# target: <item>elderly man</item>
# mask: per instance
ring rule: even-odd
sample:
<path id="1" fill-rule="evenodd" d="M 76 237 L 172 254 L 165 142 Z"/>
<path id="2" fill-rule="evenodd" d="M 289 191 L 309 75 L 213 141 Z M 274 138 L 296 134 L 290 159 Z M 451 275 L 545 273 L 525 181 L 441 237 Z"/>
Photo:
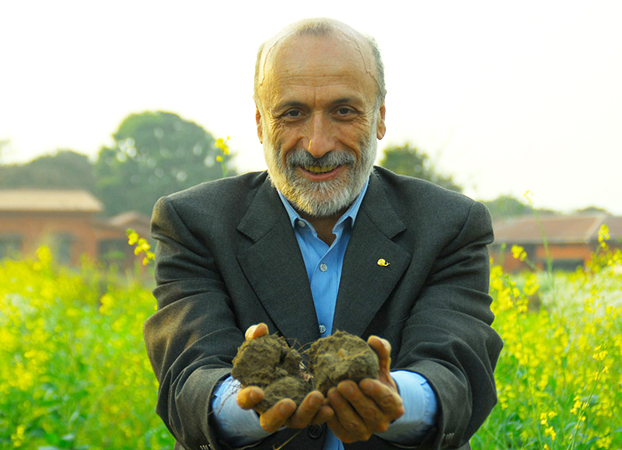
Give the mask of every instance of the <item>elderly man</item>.
<path id="1" fill-rule="evenodd" d="M 385 133 L 385 93 L 383 67 L 375 42 L 339 21 L 320 19 L 300 21 L 286 28 L 259 48 L 255 74 L 256 130 L 263 145 L 268 170 L 203 184 L 159 200 L 153 213 L 152 232 L 157 241 L 156 268 L 158 310 L 144 325 L 146 344 L 160 387 L 157 411 L 183 449 L 215 449 L 240 447 L 310 449 L 469 448 L 468 442 L 496 403 L 493 371 L 502 343 L 491 327 L 487 245 L 493 238 L 488 211 L 479 203 L 420 180 L 399 176 L 374 166 L 377 142 Z M 299 406 L 285 398 L 261 415 L 253 409 L 265 393 L 255 385 L 243 389 L 230 377 L 232 359 L 243 341 L 274 332 L 303 347 L 340 329 L 365 338 L 379 356 L 379 377 L 355 382 L 346 379 L 325 395 L 311 391 Z"/>

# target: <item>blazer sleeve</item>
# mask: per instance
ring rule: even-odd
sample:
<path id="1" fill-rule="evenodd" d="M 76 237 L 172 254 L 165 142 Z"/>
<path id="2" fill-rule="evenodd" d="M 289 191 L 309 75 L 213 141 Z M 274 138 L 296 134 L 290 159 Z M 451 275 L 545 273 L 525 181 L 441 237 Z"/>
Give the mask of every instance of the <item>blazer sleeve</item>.
<path id="1" fill-rule="evenodd" d="M 396 361 L 397 365 L 419 373 L 427 378 L 437 396 L 439 409 L 437 423 L 422 446 L 426 448 L 456 448 L 466 444 L 470 438 L 482 424 L 496 403 L 496 390 L 493 372 L 503 343 L 498 335 L 491 327 L 494 317 L 490 309 L 491 299 L 488 294 L 489 284 L 489 258 L 486 245 L 494 240 L 489 212 L 481 203 L 473 202 L 460 229 L 455 235 L 446 237 L 444 245 L 433 260 L 423 287 L 404 326 L 400 351 Z"/>
<path id="2" fill-rule="evenodd" d="M 158 400 L 156 410 L 178 442 L 185 448 L 198 448 L 209 443 L 214 449 L 225 445 L 218 442 L 211 425 L 210 400 L 216 384 L 230 374 L 231 360 L 244 339 L 242 333 L 236 326 L 227 291 L 212 254 L 203 240 L 194 234 L 187 226 L 188 220 L 182 220 L 170 198 L 161 198 L 155 206 L 152 221 L 152 236 L 157 240 L 155 277 L 157 284 L 154 293 L 158 304 L 156 313 L 145 322 L 143 331 L 147 350 L 153 369 L 159 382 Z"/>

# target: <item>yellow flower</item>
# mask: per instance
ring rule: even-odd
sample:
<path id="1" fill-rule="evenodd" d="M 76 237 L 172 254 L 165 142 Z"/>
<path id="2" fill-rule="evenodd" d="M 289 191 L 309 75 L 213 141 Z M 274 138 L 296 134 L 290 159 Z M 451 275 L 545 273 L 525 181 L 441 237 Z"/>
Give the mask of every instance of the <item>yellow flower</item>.
<path id="1" fill-rule="evenodd" d="M 36 252 L 38 258 L 40 262 L 43 266 L 48 266 L 52 260 L 52 257 L 51 252 L 49 248 L 45 246 L 41 246 L 43 247 L 38 248 Z"/>
<path id="2" fill-rule="evenodd" d="M 604 224 L 599 228 L 598 235 L 598 241 L 601 245 L 602 244 L 610 238 L 608 226 Z"/>
<path id="3" fill-rule="evenodd" d="M 600 362 L 604 360 L 606 357 L 608 353 L 606 350 L 601 350 L 601 346 L 596 346 L 598 347 L 594 348 L 594 352 L 592 356 L 595 360 Z"/>
<path id="4" fill-rule="evenodd" d="M 139 237 L 138 233 L 131 229 L 127 229 L 126 233 L 128 237 L 128 243 L 129 245 L 133 245 L 137 243 L 139 239 Z"/>
<path id="5" fill-rule="evenodd" d="M 553 441 L 554 441 L 556 437 L 556 433 L 553 427 L 551 426 L 547 428 L 546 428 L 544 432 L 545 436 L 550 436 Z"/>
<path id="6" fill-rule="evenodd" d="M 25 435 L 25 426 L 23 425 L 18 425 L 15 433 L 11 435 L 11 440 L 13 444 L 14 447 L 19 447 L 23 444 Z"/>
<path id="7" fill-rule="evenodd" d="M 229 149 L 227 144 L 225 143 L 229 140 L 228 136 L 224 141 L 222 138 L 218 138 L 215 143 L 215 145 L 224 155 L 228 155 L 229 153 Z"/>
<path id="8" fill-rule="evenodd" d="M 114 306 L 115 302 L 113 297 L 110 294 L 106 293 L 101 297 L 100 301 L 101 305 L 99 309 L 99 312 L 104 315 L 105 315 L 109 314 Z"/>
<path id="9" fill-rule="evenodd" d="M 512 254 L 515 259 L 520 259 L 518 260 L 523 261 L 527 258 L 527 253 L 525 252 L 523 247 L 517 245 L 513 245 L 511 249 Z"/>

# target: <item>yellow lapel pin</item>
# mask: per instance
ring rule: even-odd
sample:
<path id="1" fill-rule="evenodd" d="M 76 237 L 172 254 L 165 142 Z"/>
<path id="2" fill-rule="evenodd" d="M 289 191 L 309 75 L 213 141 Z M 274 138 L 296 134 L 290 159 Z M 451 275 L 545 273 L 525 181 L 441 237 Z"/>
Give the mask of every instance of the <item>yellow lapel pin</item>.
<path id="1" fill-rule="evenodd" d="M 382 267 L 386 267 L 390 265 L 391 264 L 384 259 L 385 258 L 381 258 L 377 261 L 377 265 Z"/>

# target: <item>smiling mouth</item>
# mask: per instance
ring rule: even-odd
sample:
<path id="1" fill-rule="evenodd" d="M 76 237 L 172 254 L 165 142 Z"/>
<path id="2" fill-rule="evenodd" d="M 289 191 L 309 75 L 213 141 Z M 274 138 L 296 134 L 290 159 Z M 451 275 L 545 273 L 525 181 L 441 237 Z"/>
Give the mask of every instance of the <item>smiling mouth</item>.
<path id="1" fill-rule="evenodd" d="M 334 165 L 330 166 L 304 166 L 304 169 L 309 172 L 315 174 L 323 174 L 331 172 L 339 167 L 340 166 Z"/>

